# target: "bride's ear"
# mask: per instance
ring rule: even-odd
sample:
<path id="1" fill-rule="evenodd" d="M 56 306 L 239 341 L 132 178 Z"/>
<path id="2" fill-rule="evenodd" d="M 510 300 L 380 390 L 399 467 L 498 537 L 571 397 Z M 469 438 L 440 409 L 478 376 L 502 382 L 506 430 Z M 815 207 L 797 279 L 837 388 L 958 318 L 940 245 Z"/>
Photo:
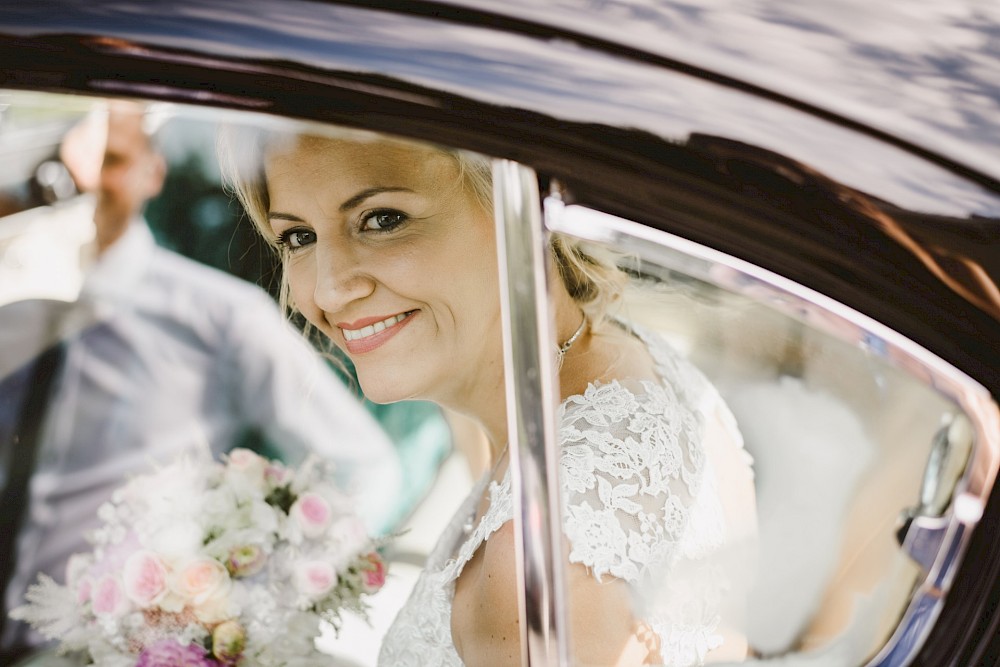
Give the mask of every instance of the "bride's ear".
<path id="1" fill-rule="evenodd" d="M 617 265 L 620 256 L 600 246 L 593 245 L 555 232 L 550 237 L 549 242 L 552 260 L 566 290 L 576 304 L 586 315 L 591 324 L 597 324 L 604 320 L 620 302 L 629 276 Z"/>

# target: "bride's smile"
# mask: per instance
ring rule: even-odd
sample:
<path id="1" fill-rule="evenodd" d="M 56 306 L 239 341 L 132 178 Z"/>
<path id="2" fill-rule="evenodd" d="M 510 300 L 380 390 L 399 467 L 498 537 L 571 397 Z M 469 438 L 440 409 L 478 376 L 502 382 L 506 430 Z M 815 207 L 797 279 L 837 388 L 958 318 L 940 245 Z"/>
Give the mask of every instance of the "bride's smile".
<path id="1" fill-rule="evenodd" d="M 419 311 L 413 310 L 386 317 L 371 317 L 363 318 L 352 323 L 338 323 L 337 326 L 341 331 L 344 338 L 344 346 L 351 354 L 361 354 L 372 351 L 380 347 L 402 330 L 402 328 L 411 322 L 413 318 Z"/>

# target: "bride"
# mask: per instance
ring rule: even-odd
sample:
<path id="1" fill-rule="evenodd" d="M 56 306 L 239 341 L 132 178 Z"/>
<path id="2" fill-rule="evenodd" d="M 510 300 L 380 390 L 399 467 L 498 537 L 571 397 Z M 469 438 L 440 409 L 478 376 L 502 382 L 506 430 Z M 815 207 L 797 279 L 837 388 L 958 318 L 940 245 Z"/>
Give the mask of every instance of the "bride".
<path id="1" fill-rule="evenodd" d="M 490 442 L 490 468 L 442 534 L 411 596 L 386 635 L 379 662 L 387 666 L 520 665 L 521 656 L 507 435 L 500 296 L 488 161 L 462 153 L 388 138 L 373 139 L 346 134 L 328 137 L 303 135 L 231 136 L 222 151 L 227 177 L 261 234 L 277 248 L 283 258 L 286 300 L 351 359 L 366 397 L 378 403 L 426 398 L 480 423 Z M 663 341 L 612 316 L 624 284 L 624 274 L 594 251 L 557 235 L 549 246 L 559 276 L 553 298 L 559 361 L 559 438 L 571 651 L 581 665 L 693 665 L 746 658 L 748 650 L 735 607 L 726 603 L 727 575 L 713 556 L 754 531 L 754 497 L 749 460 L 727 407 L 703 376 Z"/>

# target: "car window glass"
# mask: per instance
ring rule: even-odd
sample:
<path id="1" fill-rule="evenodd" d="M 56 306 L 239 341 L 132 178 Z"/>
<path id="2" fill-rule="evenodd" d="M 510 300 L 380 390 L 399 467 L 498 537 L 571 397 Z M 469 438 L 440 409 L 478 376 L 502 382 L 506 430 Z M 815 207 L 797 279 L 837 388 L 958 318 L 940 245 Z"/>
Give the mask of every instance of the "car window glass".
<path id="1" fill-rule="evenodd" d="M 802 664 L 864 664 L 887 643 L 926 572 L 901 543 L 914 516 L 949 516 L 976 437 L 955 388 L 904 356 L 880 331 L 851 323 L 834 302 L 792 297 L 785 282 L 694 244 L 579 205 L 564 205 L 559 194 L 546 200 L 547 223 L 558 243 L 576 247 L 591 265 L 613 266 L 628 279 L 593 335 L 615 340 L 623 355 L 638 342 L 649 351 L 650 369 L 624 368 L 612 357 L 604 381 L 562 391 L 560 432 L 563 518 L 571 564 L 566 576 L 571 610 L 582 600 L 608 594 L 583 575 L 583 570 L 632 582 L 622 640 L 612 651 L 648 650 L 671 664 L 700 664 L 699 660 L 739 663 L 750 657 Z M 579 652 L 591 650 L 584 635 L 569 644 Z M 608 451 L 622 452 L 611 466 L 601 458 Z"/>
<path id="2" fill-rule="evenodd" d="M 382 643 L 406 644 L 386 634 L 429 561 L 450 574 L 442 586 L 468 612 L 497 590 L 454 583 L 464 567 L 482 575 L 489 542 L 512 553 L 518 472 L 501 445 L 493 450 L 480 421 L 410 397 L 466 378 L 495 385 L 538 383 L 537 373 L 504 378 L 504 363 L 482 364 L 478 349 L 499 342 L 504 323 L 493 317 L 495 240 L 489 232 L 490 158 L 359 130 L 188 106 L 141 101 L 138 133 L 112 151 L 110 117 L 135 112 L 115 100 L 0 91 L 0 367 L 0 484 L 9 489 L 18 465 L 14 443 L 31 411 L 37 451 L 6 608 L 19 604 L 28 580 L 41 570 L 65 580 L 68 558 L 120 482 L 199 446 L 218 454 L 238 448 L 297 465 L 311 452 L 334 461 L 338 482 L 351 489 L 366 534 L 379 535 L 391 576 L 370 600 L 369 622 L 345 613 L 339 634 L 326 622 L 319 648 L 344 661 L 375 665 Z M 548 463 L 559 477 L 569 648 L 582 665 L 638 654 L 665 664 L 804 658 L 861 665 L 884 645 L 923 586 L 933 558 L 912 543 L 938 518 L 951 527 L 983 426 L 955 386 L 980 396 L 981 387 L 865 320 L 807 291 L 774 289 L 777 281 L 650 228 L 561 201 L 554 185 L 546 219 L 553 291 L 555 371 L 561 378 L 553 428 L 559 448 Z M 436 307 L 445 344 L 415 345 L 405 369 L 360 369 L 326 340 L 317 324 L 362 358 L 386 329 Z M 369 182 L 362 199 L 324 198 L 328 185 L 373 173 L 416 176 L 437 187 L 425 198 L 411 182 Z M 349 221 L 350 252 L 325 257 L 346 279 L 323 285 L 318 263 L 331 220 Z M 386 309 L 325 320 L 338 304 L 386 282 L 394 288 Z M 397 229 L 431 256 L 432 272 L 405 272 L 416 251 L 393 254 L 382 231 Z M 268 239 L 285 249 L 287 270 L 315 278 L 315 289 L 283 289 L 285 271 Z M 128 224 L 105 250 L 95 218 L 103 212 Z M 236 185 L 258 178 L 282 183 L 266 202 Z M 427 238 L 408 222 L 444 219 L 449 233 Z M 436 629 L 475 636 L 472 611 Z M 39 381 L 37 359 L 54 352 L 54 380 Z M 256 561 L 242 552 L 230 575 L 237 580 Z M 254 206 L 273 218 L 260 234 L 252 222 Z M 357 260 L 372 250 L 392 259 L 376 267 Z M 410 611 L 413 625 L 431 618 L 429 602 Z M 470 188 L 455 206 L 454 173 Z M 326 179 L 328 167 L 350 166 Z"/>
<path id="3" fill-rule="evenodd" d="M 333 462 L 335 479 L 353 496 L 352 507 L 371 536 L 391 536 L 383 550 L 393 573 L 371 610 L 371 623 L 345 612 L 347 642 L 327 627 L 320 646 L 346 660 L 374 664 L 382 634 L 404 601 L 435 540 L 482 465 L 482 434 L 470 420 L 446 413 L 430 401 L 406 400 L 380 405 L 364 397 L 355 367 L 317 334 L 304 338 L 304 318 L 286 315 L 279 306 L 282 270 L 278 256 L 252 225 L 238 199 L 223 184 L 217 142 L 223 128 L 275 131 L 291 136 L 308 128 L 277 120 L 159 103 L 114 101 L 75 96 L 0 91 L 0 332 L 0 388 L 4 403 L 0 423 L 0 488 L 12 482 L 14 445 L 23 435 L 29 410 L 37 432 L 37 460 L 26 498 L 17 563 L 4 609 L 22 604 L 25 587 L 42 571 L 64 582 L 69 554 L 92 549 L 83 537 L 100 524 L 98 509 L 126 480 L 204 448 L 216 455 L 242 448 L 296 467 L 311 453 Z M 94 221 L 105 210 L 126 220 L 123 234 L 99 253 L 100 228 Z M 34 362 L 47 350 L 58 351 L 55 378 L 46 386 L 39 384 Z M 110 117 L 138 113 L 142 128 L 122 142 Z M 161 182 L 142 180 L 159 168 L 138 150 L 147 140 L 163 161 Z M 43 387 L 36 409 L 28 410 L 30 386 Z"/>

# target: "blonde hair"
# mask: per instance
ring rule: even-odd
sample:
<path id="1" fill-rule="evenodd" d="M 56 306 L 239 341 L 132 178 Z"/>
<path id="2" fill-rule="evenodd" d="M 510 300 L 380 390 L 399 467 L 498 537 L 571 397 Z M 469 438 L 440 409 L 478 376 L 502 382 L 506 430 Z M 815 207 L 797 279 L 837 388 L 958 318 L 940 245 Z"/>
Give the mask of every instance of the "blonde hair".
<path id="1" fill-rule="evenodd" d="M 562 234 L 553 234 L 550 243 L 554 264 L 568 292 L 594 326 L 610 316 L 621 301 L 629 276 L 617 266 L 617 256 L 605 249 Z M 264 171 L 264 152 L 274 141 L 291 140 L 300 135 L 283 132 L 271 132 L 256 128 L 228 126 L 220 133 L 218 145 L 219 161 L 225 183 L 240 202 L 260 234 L 281 255 L 281 248 L 268 220 L 269 200 Z M 325 129 L 318 136 L 362 142 L 387 141 L 436 151 L 451 157 L 456 163 L 460 181 L 484 211 L 493 212 L 492 164 L 490 159 L 480 154 L 378 135 L 364 131 L 341 128 Z M 293 311 L 295 307 L 291 300 L 287 279 L 283 275 L 278 298 L 283 309 Z"/>

